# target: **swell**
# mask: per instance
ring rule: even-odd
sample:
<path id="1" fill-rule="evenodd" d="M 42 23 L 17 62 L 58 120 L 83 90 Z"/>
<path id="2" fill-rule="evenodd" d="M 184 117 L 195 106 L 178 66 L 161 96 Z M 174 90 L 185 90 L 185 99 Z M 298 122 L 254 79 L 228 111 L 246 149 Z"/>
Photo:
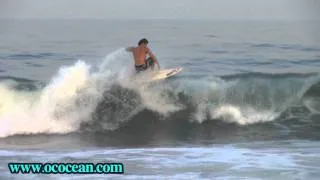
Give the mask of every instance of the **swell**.
<path id="1" fill-rule="evenodd" d="M 34 52 L 32 53 L 24 53 L 10 54 L 6 54 L 0 55 L 0 59 L 11 60 L 36 60 L 40 59 L 43 60 L 47 59 L 52 60 L 69 60 L 73 58 L 65 54 L 59 54 L 50 52 L 46 52 L 38 53 Z"/>

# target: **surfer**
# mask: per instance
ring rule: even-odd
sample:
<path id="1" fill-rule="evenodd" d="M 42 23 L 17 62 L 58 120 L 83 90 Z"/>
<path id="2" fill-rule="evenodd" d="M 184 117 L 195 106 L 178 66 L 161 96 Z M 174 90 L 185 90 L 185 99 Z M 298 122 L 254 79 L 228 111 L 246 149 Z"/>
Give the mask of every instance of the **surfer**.
<path id="1" fill-rule="evenodd" d="M 134 57 L 135 65 L 136 72 L 140 72 L 149 69 L 147 68 L 151 68 L 153 71 L 154 69 L 154 65 L 157 64 L 159 69 L 160 69 L 160 66 L 158 61 L 154 54 L 151 51 L 147 46 L 148 44 L 148 40 L 144 38 L 138 42 L 138 46 L 136 47 L 130 47 L 126 48 L 126 51 L 131 52 L 132 52 Z M 149 56 L 147 59 L 147 55 Z"/>

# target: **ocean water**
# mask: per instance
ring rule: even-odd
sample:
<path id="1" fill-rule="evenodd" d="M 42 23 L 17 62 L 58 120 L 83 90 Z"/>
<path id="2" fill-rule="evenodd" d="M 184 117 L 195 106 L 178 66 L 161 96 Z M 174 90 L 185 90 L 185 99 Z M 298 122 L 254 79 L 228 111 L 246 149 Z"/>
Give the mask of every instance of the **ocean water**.
<path id="1" fill-rule="evenodd" d="M 320 179 L 320 45 L 320 22 L 221 21 L 144 20 L 0 20 L 0 179 L 140 179 Z M 7 162 L 87 162 L 123 162 L 125 169 L 124 175 L 42 175 L 28 174 L 10 175 Z M 163 68 L 182 66 L 185 70 L 175 77 L 154 83 L 141 85 L 129 80 L 133 73 L 133 63 L 132 56 L 124 51 L 125 47 L 135 45 L 139 39 L 144 37 L 149 38 L 150 46 Z"/>

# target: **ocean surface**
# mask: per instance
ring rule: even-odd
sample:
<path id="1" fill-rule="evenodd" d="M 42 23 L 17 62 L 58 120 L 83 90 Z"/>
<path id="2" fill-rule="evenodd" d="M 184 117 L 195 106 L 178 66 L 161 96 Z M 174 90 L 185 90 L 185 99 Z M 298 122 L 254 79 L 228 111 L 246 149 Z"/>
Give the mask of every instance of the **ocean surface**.
<path id="1" fill-rule="evenodd" d="M 320 179 L 320 22 L 230 21 L 144 20 L 0 20 L 0 179 L 195 179 Z M 6 164 L 10 162 L 123 162 L 125 169 L 124 175 L 47 175 L 25 174 L 11 175 Z M 162 68 L 182 66 L 185 70 L 173 78 L 148 84 L 139 84 L 129 79 L 134 75 L 132 55 L 124 51 L 125 47 L 136 45 L 140 38 L 148 38 L 150 47 L 159 60 Z"/>

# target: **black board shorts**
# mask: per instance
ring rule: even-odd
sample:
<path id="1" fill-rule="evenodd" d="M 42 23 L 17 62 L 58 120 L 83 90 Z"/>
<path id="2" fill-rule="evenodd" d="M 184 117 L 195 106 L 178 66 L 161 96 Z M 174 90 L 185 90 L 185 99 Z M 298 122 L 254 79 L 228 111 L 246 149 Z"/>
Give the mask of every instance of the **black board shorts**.
<path id="1" fill-rule="evenodd" d="M 154 61 L 150 58 L 147 58 L 145 62 L 147 63 L 140 65 L 136 66 L 138 65 L 135 65 L 136 72 L 139 72 L 144 71 L 151 67 L 152 69 L 154 65 Z"/>

